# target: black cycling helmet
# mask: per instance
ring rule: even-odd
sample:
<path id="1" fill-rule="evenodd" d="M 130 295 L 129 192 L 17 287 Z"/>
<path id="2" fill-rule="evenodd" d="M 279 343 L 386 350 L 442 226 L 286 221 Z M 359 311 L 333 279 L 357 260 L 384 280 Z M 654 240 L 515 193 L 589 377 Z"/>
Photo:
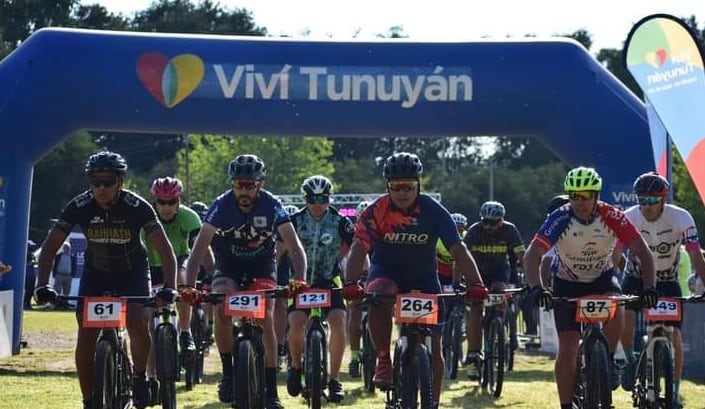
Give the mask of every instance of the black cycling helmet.
<path id="1" fill-rule="evenodd" d="M 654 172 L 648 172 L 639 176 L 635 181 L 633 187 L 634 193 L 638 196 L 653 196 L 664 197 L 668 195 L 670 186 L 669 182 L 662 176 Z"/>
<path id="2" fill-rule="evenodd" d="M 568 195 L 561 194 L 563 195 L 557 195 L 551 198 L 547 204 L 546 213 L 549 214 L 556 210 L 558 208 L 564 205 L 569 202 L 569 198 Z"/>
<path id="3" fill-rule="evenodd" d="M 197 213 L 202 220 L 203 220 L 207 212 L 208 208 L 208 207 L 205 203 L 198 201 L 191 203 L 190 208 Z"/>
<path id="4" fill-rule="evenodd" d="M 423 172 L 423 166 L 418 156 L 414 154 L 406 152 L 400 152 L 389 156 L 386 160 L 383 167 L 383 175 L 385 179 L 420 179 Z"/>
<path id="5" fill-rule="evenodd" d="M 113 172 L 124 175 L 126 172 L 128 167 L 126 161 L 120 154 L 108 151 L 102 151 L 90 156 L 85 165 L 85 171 L 87 174 L 91 174 L 95 172 Z"/>
<path id="6" fill-rule="evenodd" d="M 264 162 L 258 156 L 251 154 L 238 155 L 233 161 L 230 162 L 228 169 L 228 174 L 231 180 L 241 179 L 262 180 L 266 177 L 266 170 Z"/>

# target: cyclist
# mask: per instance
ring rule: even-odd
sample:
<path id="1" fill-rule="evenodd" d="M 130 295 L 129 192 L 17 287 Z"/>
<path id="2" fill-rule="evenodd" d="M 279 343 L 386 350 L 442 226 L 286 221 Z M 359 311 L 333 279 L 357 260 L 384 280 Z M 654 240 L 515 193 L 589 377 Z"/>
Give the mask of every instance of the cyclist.
<path id="1" fill-rule="evenodd" d="M 564 181 L 564 189 L 569 197 L 569 203 L 550 213 L 532 240 L 523 259 L 523 267 L 529 285 L 533 286 L 531 293 L 539 306 L 546 308 L 552 306 L 552 294 L 544 288 L 539 271 L 539 263 L 544 253 L 554 246 L 556 253 L 553 259 L 553 295 L 564 297 L 577 297 L 602 294 L 621 294 L 621 289 L 615 277 L 612 256 L 617 238 L 626 245 L 640 260 L 645 284 L 648 288 L 642 293 L 641 302 L 646 306 L 654 306 L 657 300 L 656 292 L 653 287 L 655 278 L 653 260 L 646 243 L 633 224 L 619 209 L 599 200 L 599 194 L 602 187 L 602 179 L 594 168 L 578 167 L 569 171 Z M 554 313 L 555 326 L 558 333 L 558 353 L 555 364 L 555 376 L 561 409 L 571 408 L 574 382 L 575 366 L 580 336 L 579 325 L 575 321 L 575 305 L 562 304 L 556 306 Z M 621 325 L 621 317 L 618 313 L 616 318 L 605 325 L 605 332 L 609 342 L 609 350 L 613 358 Z M 613 389 L 619 385 L 619 372 L 612 358 L 610 362 L 611 380 Z"/>
<path id="2" fill-rule="evenodd" d="M 664 177 L 653 172 L 641 174 L 634 182 L 634 192 L 637 196 L 638 204 L 626 210 L 625 214 L 645 239 L 654 257 L 656 273 L 656 286 L 659 296 L 670 297 L 682 297 L 678 274 L 678 266 L 680 258 L 680 248 L 683 244 L 690 257 L 695 271 L 700 277 L 705 277 L 705 260 L 701 252 L 697 229 L 693 218 L 687 210 L 665 202 L 669 192 L 669 183 Z M 633 342 L 635 313 L 627 309 L 621 340 L 627 360 L 622 387 L 626 390 L 633 390 L 635 379 L 636 361 L 633 351 Z M 626 272 L 623 282 L 624 293 L 639 295 L 643 286 L 642 275 L 643 269 L 640 262 L 629 251 Z M 674 326 L 673 338 L 674 352 L 674 399 L 678 400 L 679 382 L 681 377 L 683 354 L 680 328 L 681 321 L 669 323 Z M 673 403 L 678 408 L 678 402 Z"/>
<path id="3" fill-rule="evenodd" d="M 480 208 L 479 215 L 481 219 L 470 226 L 463 240 L 473 257 L 476 261 L 484 283 L 493 291 L 502 291 L 509 285 L 512 272 L 510 261 L 510 256 L 514 256 L 518 260 L 522 259 L 525 249 L 520 233 L 514 224 L 503 219 L 506 213 L 504 205 L 496 201 L 485 201 Z M 481 356 L 482 338 L 482 322 L 484 310 L 482 304 L 474 303 L 470 306 L 467 331 L 468 353 L 465 361 L 466 365 L 472 364 L 479 365 Z M 512 348 L 517 348 L 517 339 L 510 339 Z M 473 377 L 477 375 L 477 370 L 469 370 L 468 376 Z"/>
<path id="4" fill-rule="evenodd" d="M 129 296 L 150 296 L 150 282 L 147 255 L 140 239 L 140 230 L 144 228 L 147 238 L 161 259 L 165 286 L 155 295 L 166 303 L 175 301 L 176 265 L 174 253 L 165 233 L 154 211 L 147 201 L 123 187 L 128 164 L 121 155 L 106 150 L 90 156 L 84 168 L 91 188 L 69 201 L 43 243 L 39 259 L 39 275 L 35 292 L 36 301 L 41 304 L 55 300 L 57 294 L 54 289 L 47 285 L 56 253 L 76 224 L 80 225 L 87 240 L 84 269 L 79 286 L 79 296 L 102 296 L 106 292 Z M 127 325 L 134 367 L 133 398 L 135 408 L 144 408 L 150 403 L 150 391 L 146 376 L 146 369 L 151 342 L 148 324 L 151 318 L 148 310 L 137 305 L 128 305 Z M 77 307 L 78 334 L 76 349 L 76 364 L 84 408 L 91 408 L 91 397 L 95 346 L 100 329 L 85 329 L 81 327 L 83 306 L 80 302 Z"/>
<path id="5" fill-rule="evenodd" d="M 287 359 L 287 348 L 285 344 L 285 340 L 287 327 L 287 300 L 283 298 L 276 298 L 275 303 L 274 318 L 277 343 L 278 347 L 277 368 L 278 370 L 282 369 Z M 291 263 L 286 253 L 285 249 L 281 247 L 281 242 L 277 241 L 276 245 L 277 286 L 287 286 L 291 277 Z M 293 205 L 285 205 L 284 209 L 287 213 L 290 216 L 299 211 L 299 208 Z"/>
<path id="6" fill-rule="evenodd" d="M 342 288 L 341 261 L 346 255 L 352 242 L 354 229 L 351 221 L 330 205 L 330 196 L 333 192 L 333 184 L 326 176 L 315 175 L 305 179 L 300 187 L 307 203 L 305 208 L 291 216 L 291 220 L 306 252 L 307 264 L 306 281 L 312 288 Z M 330 329 L 330 335 L 328 344 L 330 354 L 329 365 L 328 400 L 335 402 L 343 401 L 344 395 L 342 384 L 338 381 L 340 368 L 345 348 L 345 333 L 346 309 L 341 292 L 331 292 L 331 306 L 324 308 L 324 313 Z M 305 331 L 308 310 L 297 310 L 294 305 L 290 305 L 288 317 L 289 331 L 288 336 L 291 361 L 287 379 L 287 388 L 290 396 L 297 396 L 301 391 L 301 358 L 304 345 Z"/>
<path id="7" fill-rule="evenodd" d="M 348 365 L 348 372 L 351 377 L 358 378 L 361 376 L 360 368 L 361 354 L 360 348 L 362 317 L 359 303 L 354 301 L 347 302 L 347 330 L 349 339 L 350 353 L 350 361 Z M 366 201 L 362 201 L 356 206 L 355 215 L 355 219 L 359 220 L 361 213 L 368 207 L 370 202 Z M 363 282 L 366 279 L 369 268 L 369 257 L 364 262 L 362 278 Z"/>
<path id="8" fill-rule="evenodd" d="M 354 240 L 346 266 L 346 285 L 343 292 L 346 299 L 361 299 L 365 290 L 383 295 L 391 295 L 417 290 L 427 293 L 439 293 L 441 289 L 438 277 L 435 245 L 440 236 L 469 285 L 467 293 L 470 298 L 484 298 L 487 293 L 474 261 L 461 239 L 449 212 L 439 203 L 427 195 L 420 193 L 420 181 L 423 169 L 421 161 L 416 154 L 401 152 L 388 156 L 383 167 L 383 175 L 386 180 L 388 193 L 375 200 L 362 213 L 356 225 Z M 370 306 L 369 319 L 369 330 L 378 360 L 373 382 L 381 389 L 389 389 L 392 383 L 392 364 L 390 354 L 392 319 L 392 305 L 386 302 Z M 440 338 L 440 327 L 436 327 L 433 335 L 432 348 L 434 405 L 438 406 L 444 369 Z M 366 288 L 362 289 L 357 282 L 363 271 L 366 254 L 370 254 L 371 263 Z"/>
<path id="9" fill-rule="evenodd" d="M 201 221 L 197 213 L 185 205 L 180 203 L 180 198 L 183 192 L 183 185 L 179 179 L 170 177 L 162 177 L 154 180 L 150 189 L 154 202 L 153 206 L 171 244 L 177 259 L 177 285 L 185 285 L 185 262 L 190 254 L 190 246 L 189 241 L 196 236 L 201 227 Z M 195 350 L 195 346 L 190 327 L 191 312 L 190 305 L 178 300 L 176 307 L 178 314 L 178 323 L 180 351 L 183 357 L 182 362 L 188 364 Z M 145 242 L 149 262 L 152 288 L 154 293 L 164 286 L 161 260 L 155 248 L 145 238 L 145 234 L 143 230 L 142 235 Z M 156 378 L 155 355 L 155 345 L 152 345 L 148 367 L 148 375 L 152 392 L 152 405 L 158 404 L 158 386 Z M 153 332 L 153 321 L 150 321 L 150 328 Z"/>
<path id="10" fill-rule="evenodd" d="M 275 244 L 273 235 L 275 231 L 281 238 L 291 259 L 295 276 L 299 282 L 304 282 L 306 267 L 306 256 L 288 215 L 278 200 L 264 188 L 266 169 L 264 162 L 256 155 L 244 154 L 236 157 L 228 166 L 228 175 L 232 182 L 232 188 L 219 195 L 210 207 L 187 264 L 187 275 L 189 284 L 195 284 L 200 262 L 214 237 L 213 246 L 216 264 L 212 287 L 215 293 L 229 293 L 239 290 L 239 284 L 244 283 L 250 291 L 276 288 Z M 217 308 L 216 317 L 215 336 L 224 372 L 218 386 L 218 396 L 221 402 L 230 403 L 233 398 L 233 352 L 232 325 L 230 317 L 224 315 L 222 304 Z M 276 388 L 276 373 L 277 345 L 273 321 L 273 303 L 266 303 L 266 314 L 263 325 L 263 338 L 265 353 L 265 375 L 266 409 L 282 408 Z"/>
<path id="11" fill-rule="evenodd" d="M 454 260 L 441 240 L 439 239 L 436 244 L 436 255 L 437 259 L 439 280 L 442 287 L 451 286 L 456 282 L 454 275 Z M 464 239 L 467 233 L 467 228 L 468 220 L 466 216 L 460 213 L 452 213 L 451 216 L 462 239 Z"/>
<path id="12" fill-rule="evenodd" d="M 214 320 L 212 304 L 208 303 L 203 303 L 202 307 L 204 311 L 207 321 L 206 338 L 208 342 L 208 345 L 212 345 L 214 342 L 213 332 Z M 197 281 L 200 281 L 205 291 L 210 291 L 212 282 L 212 269 L 206 269 L 202 264 L 197 275 Z M 202 224 L 209 207 L 204 203 L 199 201 L 195 201 L 189 206 L 198 216 Z M 189 236 L 189 247 L 192 248 L 195 241 L 195 236 Z M 212 259 L 212 252 L 209 248 L 207 252 L 208 261 Z M 210 349 L 206 349 L 203 353 L 207 354 Z"/>

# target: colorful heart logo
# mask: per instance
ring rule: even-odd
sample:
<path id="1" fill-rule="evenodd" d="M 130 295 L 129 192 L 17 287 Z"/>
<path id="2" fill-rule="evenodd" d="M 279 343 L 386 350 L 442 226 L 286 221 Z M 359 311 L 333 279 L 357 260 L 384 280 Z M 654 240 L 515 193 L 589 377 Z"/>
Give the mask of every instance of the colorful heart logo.
<path id="1" fill-rule="evenodd" d="M 667 51 L 664 49 L 658 49 L 657 51 L 646 53 L 646 59 L 649 64 L 656 68 L 662 68 L 666 62 L 668 55 Z"/>
<path id="2" fill-rule="evenodd" d="M 176 106 L 191 94 L 199 85 L 203 79 L 205 70 L 203 62 L 198 56 L 191 54 L 181 54 L 169 60 L 164 54 L 152 52 L 141 55 L 137 62 L 136 68 L 138 77 L 147 90 L 163 105 L 168 108 Z"/>

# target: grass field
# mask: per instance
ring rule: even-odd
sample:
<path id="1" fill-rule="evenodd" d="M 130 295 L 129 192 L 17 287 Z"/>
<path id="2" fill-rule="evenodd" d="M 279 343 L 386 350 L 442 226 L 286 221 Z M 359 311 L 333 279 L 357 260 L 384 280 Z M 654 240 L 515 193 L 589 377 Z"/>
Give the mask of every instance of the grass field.
<path id="1" fill-rule="evenodd" d="M 29 345 L 20 355 L 0 360 L 0 376 L 2 380 L 0 396 L 0 409 L 81 409 L 78 384 L 73 361 L 75 323 L 73 313 L 53 311 L 28 311 L 25 316 L 23 334 Z M 491 398 L 465 377 L 465 371 L 460 372 L 458 381 L 445 381 L 441 404 L 441 408 L 558 408 L 558 402 L 553 376 L 553 360 L 547 355 L 529 355 L 521 353 L 517 359 L 515 372 L 507 374 L 502 396 L 497 399 Z M 178 407 L 184 409 L 209 409 L 229 407 L 217 401 L 216 387 L 219 365 L 214 348 L 208 360 L 206 381 L 191 391 L 185 391 L 181 382 L 178 391 Z M 328 404 L 329 409 L 336 406 L 364 409 L 384 407 L 384 396 L 378 393 L 370 395 L 362 391 L 361 382 L 343 375 L 341 380 L 347 393 L 346 400 L 340 404 Z M 686 408 L 705 408 L 705 386 L 684 380 L 681 390 Z M 279 376 L 279 393 L 286 408 L 306 408 L 305 402 L 300 398 L 291 398 L 286 394 L 285 373 L 281 372 Z M 622 390 L 614 392 L 615 409 L 632 408 L 630 395 Z"/>

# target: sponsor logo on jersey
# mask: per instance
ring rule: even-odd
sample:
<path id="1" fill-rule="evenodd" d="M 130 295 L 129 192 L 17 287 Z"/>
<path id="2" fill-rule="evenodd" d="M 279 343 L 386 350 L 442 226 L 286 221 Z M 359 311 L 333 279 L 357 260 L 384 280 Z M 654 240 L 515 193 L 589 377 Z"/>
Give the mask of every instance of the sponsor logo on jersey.
<path id="1" fill-rule="evenodd" d="M 385 234 L 383 240 L 388 243 L 399 244 L 425 244 L 429 242 L 429 235 L 427 234 L 398 233 L 398 232 L 389 232 Z"/>

